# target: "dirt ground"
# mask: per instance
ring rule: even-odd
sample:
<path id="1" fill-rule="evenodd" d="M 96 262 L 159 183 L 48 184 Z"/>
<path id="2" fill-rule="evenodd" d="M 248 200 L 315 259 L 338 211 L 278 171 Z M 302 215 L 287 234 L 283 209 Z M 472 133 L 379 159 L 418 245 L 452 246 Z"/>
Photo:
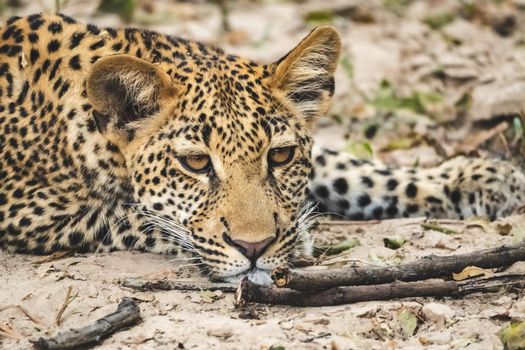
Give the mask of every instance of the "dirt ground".
<path id="1" fill-rule="evenodd" d="M 0 346 L 5 349 L 26 349 L 30 347 L 30 340 L 55 334 L 58 329 L 75 328 L 89 323 L 115 310 L 122 297 L 131 297 L 139 302 L 143 321 L 136 326 L 118 333 L 103 342 L 100 349 L 276 349 L 405 349 L 423 348 L 431 349 L 503 349 L 497 333 L 511 320 L 525 318 L 525 293 L 520 290 L 508 290 L 493 294 L 473 295 L 461 299 L 443 298 L 415 298 L 385 302 L 367 302 L 341 306 L 313 308 L 255 305 L 248 309 L 235 309 L 233 294 L 206 291 L 196 292 L 172 291 L 139 292 L 121 287 L 118 282 L 125 277 L 139 277 L 147 279 L 172 278 L 196 281 L 205 280 L 183 261 L 149 253 L 118 252 L 109 254 L 75 256 L 52 262 L 38 264 L 40 257 L 0 254 L 0 274 L 3 280 L 0 295 L 0 320 L 15 332 L 12 338 L 0 337 Z M 322 224 L 316 233 L 319 244 L 357 238 L 361 244 L 312 268 L 324 269 L 352 262 L 380 265 L 410 261 L 427 254 L 448 254 L 466 252 L 513 242 L 523 239 L 525 223 L 524 217 L 514 216 L 491 224 L 477 219 L 465 222 L 444 221 L 439 224 L 456 232 L 451 234 L 422 229 L 423 218 L 393 220 L 375 223 Z M 403 313 L 414 314 L 417 325 L 412 336 L 406 331 L 400 318 Z M 385 248 L 383 239 L 400 235 L 408 242 L 397 250 Z M 56 325 L 56 317 L 66 298 L 69 286 L 75 296 L 62 315 L 60 327 Z M 525 264 L 517 263 L 508 271 L 525 272 Z"/>
<path id="2" fill-rule="evenodd" d="M 524 120 L 521 112 L 525 109 L 525 1 L 517 0 L 425 0 L 372 0 L 230 1 L 227 17 L 231 31 L 223 31 L 220 7 L 209 1 L 164 1 L 140 0 L 130 24 L 207 42 L 263 62 L 275 61 L 294 46 L 314 25 L 327 23 L 334 25 L 341 33 L 344 49 L 336 80 L 336 95 L 330 113 L 319 122 L 315 136 L 318 143 L 345 150 L 365 158 L 376 157 L 392 165 L 432 166 L 457 154 L 506 158 L 525 166 Z M 121 287 L 117 281 L 126 277 L 204 280 L 187 260 L 134 252 L 76 256 L 45 263 L 37 263 L 43 258 L 0 253 L 0 330 L 10 329 L 11 333 L 0 332 L 0 349 L 27 349 L 36 337 L 54 335 L 58 330 L 85 325 L 115 310 L 119 301 L 126 296 L 139 300 L 143 321 L 136 326 L 115 334 L 100 345 L 101 349 L 425 349 L 504 349 L 497 333 L 511 322 L 525 319 L 525 296 L 524 291 L 512 289 L 493 294 L 473 295 L 460 299 L 416 298 L 385 302 L 369 302 L 343 306 L 312 308 L 254 305 L 248 310 L 235 309 L 232 294 L 213 292 L 139 292 Z M 342 266 L 350 262 L 378 265 L 397 264 L 433 253 L 442 255 L 466 252 L 521 241 L 525 235 L 525 215 L 517 215 L 491 223 L 478 217 L 465 221 L 442 221 L 437 224 L 453 231 L 423 229 L 423 218 L 392 220 L 380 222 L 331 222 L 321 224 L 314 235 L 319 243 L 334 243 L 357 238 L 361 244 L 310 268 L 323 269 Z M 123 26 L 125 21 L 118 14 L 96 13 L 97 2 L 85 0 L 59 1 L 63 13 L 100 25 Z M 0 7 L 2 17 L 55 10 L 55 0 L 28 1 L 18 8 Z M 385 248 L 384 239 L 401 237 L 407 242 L 398 249 Z M 58 327 L 56 318 L 70 288 L 74 297 L 63 313 Z M 523 272 L 525 265 L 520 263 L 510 269 Z"/>

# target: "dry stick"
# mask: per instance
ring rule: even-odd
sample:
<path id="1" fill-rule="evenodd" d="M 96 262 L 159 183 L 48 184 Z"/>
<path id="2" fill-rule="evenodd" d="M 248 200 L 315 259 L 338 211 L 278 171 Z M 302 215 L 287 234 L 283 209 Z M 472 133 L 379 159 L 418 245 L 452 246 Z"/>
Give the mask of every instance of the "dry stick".
<path id="1" fill-rule="evenodd" d="M 14 329 L 8 324 L 6 323 L 0 323 L 0 336 L 8 337 L 14 339 L 22 339 L 23 337 Z"/>
<path id="2" fill-rule="evenodd" d="M 44 323 L 40 319 L 30 314 L 28 310 L 24 307 L 21 305 L 17 305 L 16 308 L 18 309 L 26 316 L 32 321 L 36 324 L 42 325 Z"/>
<path id="3" fill-rule="evenodd" d="M 346 304 L 367 301 L 387 300 L 410 297 L 428 297 L 461 296 L 478 292 L 488 292 L 498 288 L 525 284 L 525 274 L 501 274 L 487 278 L 479 278 L 460 281 L 430 280 L 411 282 L 394 282 L 389 284 L 337 287 L 319 291 L 303 292 L 291 289 L 257 285 L 245 278 L 241 282 L 236 294 L 236 305 L 241 306 L 248 302 L 300 306 L 325 306 Z"/>
<path id="4" fill-rule="evenodd" d="M 72 296 L 71 294 L 72 290 L 71 284 L 68 288 L 65 300 L 57 314 L 55 320 L 57 326 L 60 326 L 62 316 L 65 311 L 67 307 L 78 295 L 78 293 Z"/>
<path id="5" fill-rule="evenodd" d="M 69 257 L 73 256 L 75 252 L 71 250 L 69 251 L 62 251 L 56 252 L 50 255 L 36 261 L 32 262 L 33 265 L 41 265 L 41 264 L 55 261 Z"/>
<path id="6" fill-rule="evenodd" d="M 140 309 L 134 300 L 125 297 L 119 304 L 116 312 L 110 314 L 83 328 L 67 330 L 58 334 L 54 337 L 48 339 L 40 338 L 34 342 L 34 346 L 38 349 L 51 350 L 75 349 L 98 343 L 104 338 L 123 328 L 134 324 L 140 320 Z"/>
<path id="7" fill-rule="evenodd" d="M 458 272 L 469 266 L 476 266 L 482 268 L 492 268 L 506 266 L 525 259 L 525 243 L 511 246 L 504 246 L 470 253 L 447 256 L 440 256 L 430 255 L 409 263 L 393 266 L 380 267 L 376 266 L 357 266 L 326 270 L 310 271 L 291 270 L 282 268 L 275 269 L 272 273 L 272 278 L 278 287 L 285 287 L 304 291 L 325 289 L 338 286 L 367 285 L 388 283 L 396 281 L 414 281 L 440 277 L 449 277 L 451 273 Z"/>
<path id="8" fill-rule="evenodd" d="M 182 290 L 197 291 L 208 290 L 212 291 L 219 290 L 232 293 L 236 291 L 238 284 L 204 282 L 186 281 L 176 280 L 178 281 L 166 280 L 146 280 L 135 278 L 127 278 L 120 281 L 120 284 L 124 287 L 143 291 L 148 290 Z"/>

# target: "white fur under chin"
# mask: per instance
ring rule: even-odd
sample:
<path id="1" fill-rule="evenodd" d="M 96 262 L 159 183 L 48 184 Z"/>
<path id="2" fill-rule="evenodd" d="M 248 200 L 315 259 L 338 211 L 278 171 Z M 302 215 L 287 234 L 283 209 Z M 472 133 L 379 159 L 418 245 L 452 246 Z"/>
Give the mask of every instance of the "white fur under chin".
<path id="1" fill-rule="evenodd" d="M 268 272 L 260 269 L 254 269 L 256 270 L 251 270 L 246 273 L 241 274 L 234 276 L 224 278 L 228 282 L 233 283 L 237 283 L 246 276 L 252 282 L 256 284 L 263 285 L 269 285 L 273 283 L 273 282 Z"/>

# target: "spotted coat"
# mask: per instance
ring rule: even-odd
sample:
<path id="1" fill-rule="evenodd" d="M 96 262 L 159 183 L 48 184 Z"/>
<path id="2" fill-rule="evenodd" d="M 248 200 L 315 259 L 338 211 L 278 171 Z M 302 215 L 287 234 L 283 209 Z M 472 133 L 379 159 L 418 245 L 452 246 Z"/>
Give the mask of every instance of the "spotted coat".
<path id="1" fill-rule="evenodd" d="M 346 155 L 329 152 L 316 153 L 313 172 L 310 131 L 316 118 L 325 113 L 334 90 L 333 76 L 340 50 L 340 39 L 332 27 L 317 27 L 281 60 L 271 64 L 258 64 L 203 44 L 145 30 L 103 28 L 82 24 L 67 16 L 39 15 L 9 19 L 0 32 L 0 245 L 12 251 L 40 254 L 61 250 L 106 251 L 117 249 L 137 249 L 163 253 L 188 252 L 214 278 L 233 280 L 247 274 L 261 282 L 268 282 L 268 271 L 310 251 L 309 231 L 313 207 L 305 202 L 312 173 L 311 193 L 331 210 L 358 219 L 427 214 L 437 216 L 497 215 L 507 213 L 523 194 L 523 178 L 509 168 L 462 160 L 453 172 L 445 166 L 434 172 L 387 169 L 383 166 L 351 159 Z M 503 178 L 511 179 L 504 191 L 498 190 Z M 450 183 L 440 178 L 452 172 Z M 516 201 L 509 202 L 509 191 L 514 192 Z M 472 170 L 457 172 L 466 163 Z"/>

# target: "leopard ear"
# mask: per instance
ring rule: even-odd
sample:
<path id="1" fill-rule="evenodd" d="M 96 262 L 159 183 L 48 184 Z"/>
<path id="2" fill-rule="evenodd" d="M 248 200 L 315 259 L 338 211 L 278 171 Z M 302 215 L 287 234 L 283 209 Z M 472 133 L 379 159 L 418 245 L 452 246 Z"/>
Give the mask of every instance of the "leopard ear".
<path id="1" fill-rule="evenodd" d="M 334 80 L 334 74 L 338 61 L 341 49 L 340 37 L 335 29 L 330 26 L 318 26 L 284 57 L 274 64 L 275 68 L 272 79 L 273 86 L 295 105 L 303 116 L 310 120 L 320 116 L 326 112 L 335 87 Z"/>
<path id="2" fill-rule="evenodd" d="M 146 61 L 130 55 L 121 54 L 104 57 L 96 61 L 88 75 L 86 83 L 87 96 L 94 108 L 93 116 L 100 131 L 105 131 L 110 123 L 116 130 L 125 130 L 132 131 L 141 120 L 158 112 L 163 100 L 175 95 L 176 89 L 168 74 L 156 66 Z"/>

